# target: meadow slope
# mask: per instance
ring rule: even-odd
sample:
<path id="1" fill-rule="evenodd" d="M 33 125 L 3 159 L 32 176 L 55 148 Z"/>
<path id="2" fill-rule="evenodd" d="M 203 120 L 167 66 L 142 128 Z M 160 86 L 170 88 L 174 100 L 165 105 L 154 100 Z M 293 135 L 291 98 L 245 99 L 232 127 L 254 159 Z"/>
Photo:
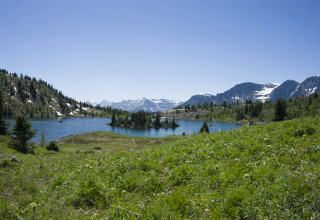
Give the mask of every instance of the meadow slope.
<path id="1" fill-rule="evenodd" d="M 82 152 L 79 145 L 80 154 L 69 149 L 70 143 L 60 146 L 60 152 L 54 153 L 38 148 L 35 155 L 25 155 L 17 153 L 6 147 L 9 141 L 7 137 L 1 137 L 0 146 L 1 157 L 0 166 L 0 218 L 7 219 L 27 218 L 48 219 L 74 218 L 81 219 L 91 218 L 158 219 L 200 218 L 255 219 L 259 218 L 282 219 L 303 218 L 320 219 L 320 178 L 319 174 L 320 142 L 320 117 L 316 116 L 257 126 L 245 126 L 239 129 L 211 134 L 196 134 L 172 143 L 144 147 L 137 150 L 105 151 L 99 154 Z M 8 155 L 16 155 L 21 163 L 14 163 L 8 160 Z"/>

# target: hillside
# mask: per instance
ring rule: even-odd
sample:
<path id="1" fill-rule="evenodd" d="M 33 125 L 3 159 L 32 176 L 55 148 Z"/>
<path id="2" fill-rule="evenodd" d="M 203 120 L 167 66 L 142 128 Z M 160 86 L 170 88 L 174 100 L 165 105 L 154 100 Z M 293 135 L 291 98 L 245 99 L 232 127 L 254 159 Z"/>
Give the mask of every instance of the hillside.
<path id="1" fill-rule="evenodd" d="M 239 129 L 211 134 L 195 134 L 177 142 L 156 146 L 143 147 L 140 151 L 129 146 L 122 151 L 113 153 L 108 150 L 108 146 L 117 146 L 113 144 L 103 145 L 102 152 L 84 151 L 100 144 L 96 140 L 121 143 L 122 137 L 111 139 L 104 132 L 85 139 L 81 136 L 73 137 L 64 145 L 60 145 L 60 152 L 54 154 L 38 147 L 35 155 L 24 155 L 7 148 L 8 138 L 0 136 L 0 150 L 1 154 L 0 169 L 0 218 L 5 219 L 19 218 L 54 219 L 67 218 L 71 219 L 96 218 L 119 219 L 178 219 L 182 218 L 197 219 L 320 219 L 319 164 L 320 148 L 320 118 L 316 116 L 258 126 L 245 126 Z M 15 155 L 21 162 L 17 163 L 8 161 L 9 156 Z"/>
<path id="2" fill-rule="evenodd" d="M 118 115 L 123 112 L 109 108 L 99 107 L 101 106 L 94 107 L 86 103 L 82 103 L 64 95 L 62 92 L 57 90 L 53 86 L 42 80 L 38 80 L 25 75 L 20 74 L 19 76 L 15 73 L 8 73 L 5 69 L 0 69 L 0 88 L 3 92 L 5 105 L 4 111 L 5 117 L 11 118 L 19 114 L 23 114 L 31 118 L 46 118 L 69 117 L 102 117 L 111 115 L 112 111 L 116 111 Z"/>

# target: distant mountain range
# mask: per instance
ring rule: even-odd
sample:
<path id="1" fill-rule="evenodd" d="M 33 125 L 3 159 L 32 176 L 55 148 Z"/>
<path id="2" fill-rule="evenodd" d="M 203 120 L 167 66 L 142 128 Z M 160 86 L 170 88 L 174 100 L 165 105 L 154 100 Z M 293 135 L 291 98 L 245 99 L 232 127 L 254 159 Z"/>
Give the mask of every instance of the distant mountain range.
<path id="1" fill-rule="evenodd" d="M 206 94 L 201 94 L 195 95 L 185 102 L 180 105 L 184 107 L 187 105 L 195 105 L 202 104 L 205 102 L 209 103 L 211 102 L 221 104 L 225 99 L 227 103 L 234 103 L 238 101 L 243 102 L 249 99 L 255 101 L 259 100 L 263 102 L 267 100 L 271 101 L 275 101 L 279 98 L 288 99 L 292 97 L 303 95 L 309 95 L 316 92 L 320 92 L 320 76 L 314 76 L 308 78 L 300 83 L 293 80 L 287 80 L 281 84 L 277 83 L 259 84 L 248 82 L 239 84 L 224 92 L 216 95 Z"/>
<path id="2" fill-rule="evenodd" d="M 244 102 L 248 99 L 254 101 L 275 101 L 279 98 L 288 99 L 292 97 L 303 95 L 309 95 L 316 92 L 320 92 L 320 76 L 312 76 L 300 83 L 293 80 L 288 80 L 282 83 L 274 83 L 260 84 L 249 82 L 241 83 L 222 93 L 215 95 L 204 93 L 195 95 L 185 102 L 181 102 L 167 99 L 151 99 L 143 98 L 135 100 L 125 100 L 118 102 L 111 102 L 104 100 L 99 103 L 87 101 L 85 102 L 94 106 L 99 105 L 105 107 L 110 106 L 115 109 L 119 109 L 131 112 L 136 112 L 140 110 L 151 112 L 162 112 L 173 109 L 175 107 L 181 105 L 183 108 L 187 105 L 196 105 L 211 102 L 221 104 L 225 99 L 227 103 Z"/>
<path id="3" fill-rule="evenodd" d="M 119 109 L 131 112 L 136 112 L 140 110 L 143 110 L 149 112 L 161 112 L 169 110 L 183 103 L 178 101 L 173 100 L 161 99 L 148 99 L 144 97 L 143 98 L 135 100 L 125 100 L 118 102 L 109 102 L 105 100 L 104 100 L 100 103 L 87 101 L 85 102 L 94 106 L 98 105 L 106 107 L 110 106 L 113 108 Z"/>

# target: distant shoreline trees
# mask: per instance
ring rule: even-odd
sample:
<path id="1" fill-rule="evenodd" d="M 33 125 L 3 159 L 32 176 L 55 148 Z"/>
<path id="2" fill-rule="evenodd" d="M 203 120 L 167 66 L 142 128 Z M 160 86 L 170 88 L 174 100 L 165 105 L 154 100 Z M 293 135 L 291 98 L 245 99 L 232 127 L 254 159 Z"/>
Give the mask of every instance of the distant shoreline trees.
<path id="1" fill-rule="evenodd" d="M 174 118 L 170 121 L 166 118 L 164 122 L 161 122 L 161 117 L 160 113 L 158 113 L 154 116 L 155 115 L 151 115 L 147 112 L 141 111 L 139 111 L 135 113 L 131 113 L 130 115 L 120 116 L 116 119 L 114 112 L 112 115 L 111 121 L 108 125 L 116 127 L 135 128 L 175 128 L 180 126 L 176 123 Z"/>

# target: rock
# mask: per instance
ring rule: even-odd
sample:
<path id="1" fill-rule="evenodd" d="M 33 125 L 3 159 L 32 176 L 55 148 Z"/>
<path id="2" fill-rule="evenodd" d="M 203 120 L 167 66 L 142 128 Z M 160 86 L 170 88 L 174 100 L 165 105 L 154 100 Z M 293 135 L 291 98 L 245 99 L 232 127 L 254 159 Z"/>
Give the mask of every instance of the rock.
<path id="1" fill-rule="evenodd" d="M 14 156 L 10 158 L 10 161 L 15 162 L 21 162 Z"/>
<path id="2" fill-rule="evenodd" d="M 67 143 L 63 142 L 61 142 L 57 145 L 65 145 Z"/>
<path id="3" fill-rule="evenodd" d="M 101 150 L 101 147 L 94 147 L 95 150 Z"/>
<path id="4" fill-rule="evenodd" d="M 99 135 L 99 137 L 105 137 L 103 135 Z"/>

